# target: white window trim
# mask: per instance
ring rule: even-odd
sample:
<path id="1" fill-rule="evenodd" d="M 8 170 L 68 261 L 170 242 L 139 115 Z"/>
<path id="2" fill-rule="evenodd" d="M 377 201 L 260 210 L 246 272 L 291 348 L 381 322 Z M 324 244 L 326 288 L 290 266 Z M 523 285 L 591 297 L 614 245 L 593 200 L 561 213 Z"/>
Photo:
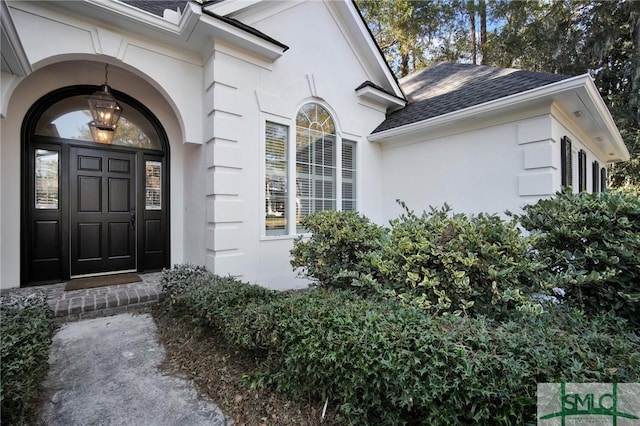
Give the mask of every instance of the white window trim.
<path id="1" fill-rule="evenodd" d="M 259 217 L 260 229 L 260 241 L 292 240 L 301 236 L 305 238 L 311 235 L 310 233 L 298 233 L 296 222 L 296 158 L 295 154 L 296 116 L 302 106 L 308 103 L 315 103 L 326 109 L 330 114 L 334 122 L 336 141 L 336 211 L 342 211 L 342 185 L 343 181 L 342 174 L 343 167 L 342 162 L 342 143 L 344 139 L 355 142 L 356 170 L 355 183 L 356 198 L 355 196 L 356 210 L 361 204 L 360 196 L 361 158 L 360 154 L 362 137 L 352 134 L 342 133 L 335 111 L 323 102 L 313 99 L 308 99 L 298 105 L 293 116 L 289 118 L 262 112 L 260 119 L 260 201 Z M 288 127 L 287 155 L 288 187 L 287 213 L 288 217 L 286 228 L 286 234 L 280 235 L 266 235 L 266 219 L 264 209 L 266 202 L 265 186 L 266 182 L 266 122 L 268 122 Z"/>
<path id="2" fill-rule="evenodd" d="M 291 135 L 291 126 L 295 121 L 276 115 L 262 113 L 260 119 L 260 154 L 259 159 L 260 163 L 259 167 L 260 173 L 260 207 L 258 211 L 260 227 L 260 240 L 266 240 L 270 241 L 277 240 L 289 240 L 294 238 L 298 235 L 290 235 L 288 222 L 286 228 L 287 233 L 283 235 L 266 235 L 266 219 L 265 214 L 266 196 L 265 192 L 266 182 L 266 124 L 269 122 L 287 127 L 289 131 L 289 139 Z M 290 156 L 288 151 L 287 163 L 288 171 L 288 191 L 290 191 L 291 175 L 290 160 Z M 291 222 L 290 215 L 287 221 Z M 289 210 L 287 213 L 290 214 Z"/>

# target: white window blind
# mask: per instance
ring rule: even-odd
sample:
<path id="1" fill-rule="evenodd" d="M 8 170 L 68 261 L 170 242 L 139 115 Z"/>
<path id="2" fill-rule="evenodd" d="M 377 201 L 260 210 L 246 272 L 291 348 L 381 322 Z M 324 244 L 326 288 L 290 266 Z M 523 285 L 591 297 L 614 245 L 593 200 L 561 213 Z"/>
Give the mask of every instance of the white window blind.
<path id="1" fill-rule="evenodd" d="M 58 209 L 59 191 L 59 152 L 41 149 L 35 149 L 35 209 Z"/>
<path id="2" fill-rule="evenodd" d="M 301 225 L 302 219 L 310 214 L 327 210 L 356 210 L 357 145 L 355 141 L 341 139 L 336 133 L 335 124 L 331 115 L 323 106 L 315 103 L 308 103 L 301 107 L 295 119 L 295 138 L 290 138 L 288 126 L 266 121 L 265 130 L 265 235 L 269 236 L 308 232 Z"/>
<path id="3" fill-rule="evenodd" d="M 303 218 L 315 212 L 337 209 L 336 197 L 337 177 L 336 150 L 337 141 L 333 120 L 327 110 L 316 104 L 306 104 L 301 109 L 296 119 L 296 223 L 298 232 L 306 232 L 300 223 Z"/>
<path id="4" fill-rule="evenodd" d="M 288 203 L 287 196 L 288 174 L 287 169 L 288 161 L 287 157 L 288 127 L 276 123 L 266 122 L 265 167 L 265 231 L 266 235 L 287 235 L 287 209 Z"/>
<path id="5" fill-rule="evenodd" d="M 356 211 L 356 142 L 343 139 L 342 144 L 342 210 L 349 211 Z"/>
<path id="6" fill-rule="evenodd" d="M 162 163 L 158 161 L 146 161 L 145 168 L 146 173 L 145 182 L 145 210 L 162 210 L 162 177 L 161 175 Z"/>

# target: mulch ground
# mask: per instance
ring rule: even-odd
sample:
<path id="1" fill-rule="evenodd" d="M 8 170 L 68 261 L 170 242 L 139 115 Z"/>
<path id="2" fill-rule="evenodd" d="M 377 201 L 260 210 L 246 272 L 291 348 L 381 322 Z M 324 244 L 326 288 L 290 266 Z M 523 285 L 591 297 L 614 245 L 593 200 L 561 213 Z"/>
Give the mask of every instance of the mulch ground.
<path id="1" fill-rule="evenodd" d="M 337 425 L 334 411 L 329 408 L 323 421 L 321 417 L 324 401 L 293 401 L 285 395 L 269 390 L 251 390 L 245 378 L 258 371 L 259 361 L 254 355 L 240 351 L 228 346 L 222 337 L 212 332 L 199 330 L 190 323 L 188 318 L 177 319 L 165 314 L 161 304 L 151 310 L 158 328 L 158 336 L 167 353 L 167 358 L 162 368 L 172 374 L 178 374 L 193 380 L 195 384 L 217 404 L 227 416 L 233 419 L 237 426 L 295 425 Z"/>

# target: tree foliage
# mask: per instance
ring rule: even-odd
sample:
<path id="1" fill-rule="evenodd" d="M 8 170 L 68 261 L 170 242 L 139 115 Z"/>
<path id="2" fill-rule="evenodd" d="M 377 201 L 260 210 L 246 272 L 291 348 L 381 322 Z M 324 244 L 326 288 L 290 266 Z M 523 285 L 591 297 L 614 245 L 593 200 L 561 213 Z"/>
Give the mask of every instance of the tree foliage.
<path id="1" fill-rule="evenodd" d="M 395 72 L 403 76 L 439 61 L 461 61 L 503 67 L 510 67 L 572 75 L 591 74 L 616 123 L 631 154 L 631 161 L 615 165 L 611 170 L 611 182 L 613 186 L 640 185 L 640 1 L 622 0 L 559 0 L 549 1 L 527 0 L 437 0 L 423 1 L 391 0 L 356 0 L 373 33 Z"/>

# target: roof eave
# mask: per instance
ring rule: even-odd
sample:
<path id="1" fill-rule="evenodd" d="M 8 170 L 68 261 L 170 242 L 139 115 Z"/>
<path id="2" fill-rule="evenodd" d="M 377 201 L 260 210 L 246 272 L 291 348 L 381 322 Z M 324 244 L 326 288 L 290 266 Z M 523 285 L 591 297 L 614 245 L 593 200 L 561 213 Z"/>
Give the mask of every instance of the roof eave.
<path id="1" fill-rule="evenodd" d="M 383 106 L 386 108 L 393 110 L 401 108 L 405 106 L 407 102 L 403 99 L 371 86 L 364 86 L 357 90 L 356 91 L 356 95 L 359 97 Z"/>
<path id="2" fill-rule="evenodd" d="M 375 73 L 375 78 L 372 78 L 376 83 L 388 89 L 396 96 L 402 99 L 406 98 L 397 80 L 378 45 L 354 2 L 351 0 L 343 0 L 341 1 L 331 1 L 326 3 L 337 13 L 346 18 L 343 22 L 347 25 L 348 29 L 360 51 L 367 52 L 367 56 L 366 61 L 370 70 Z"/>
<path id="3" fill-rule="evenodd" d="M 253 6 L 256 4 L 260 3 L 264 0 L 223 0 L 225 1 L 207 2 L 203 2 L 203 9 L 210 12 L 217 14 L 217 15 L 228 16 L 235 13 Z"/>
<path id="4" fill-rule="evenodd" d="M 602 125 L 609 133 L 609 139 L 612 143 L 614 148 L 620 154 L 617 161 L 628 161 L 631 157 L 627 147 L 608 108 L 601 96 L 592 78 L 587 74 L 586 82 L 584 86 L 584 91 L 587 95 L 589 105 L 587 107 L 591 106 L 595 109 L 597 117 L 602 121 Z"/>
<path id="5" fill-rule="evenodd" d="M 555 97 L 571 92 L 588 94 L 583 101 L 587 103 L 586 107 L 595 111 L 597 116 L 602 118 L 602 125 L 608 134 L 610 141 L 617 153 L 617 161 L 624 161 L 630 158 L 628 150 L 604 102 L 600 96 L 592 79 L 588 74 L 584 74 L 547 85 L 484 103 L 417 122 L 374 133 L 368 136 L 368 141 L 381 143 L 385 145 L 393 145 L 394 141 L 416 138 L 427 131 L 448 126 L 455 126 L 461 121 L 472 119 L 476 119 L 481 116 L 494 114 L 519 107 L 535 102 L 539 102 L 547 100 L 551 103 Z"/>
<path id="6" fill-rule="evenodd" d="M 136 32 L 153 38 L 162 41 L 185 47 L 191 51 L 201 51 L 207 48 L 211 36 L 233 43 L 246 50 L 266 59 L 273 61 L 281 56 L 287 47 L 275 41 L 253 34 L 224 18 L 203 10 L 200 4 L 192 1 L 187 4 L 179 20 L 175 22 L 137 8 L 129 4 L 117 1 L 91 0 L 85 0 L 81 2 L 45 2 L 45 4 L 71 10 L 76 13 L 111 23 L 118 27 L 131 29 Z"/>
<path id="7" fill-rule="evenodd" d="M 179 20 L 175 21 L 159 16 L 126 3 L 112 0 L 108 1 L 102 0 L 85 0 L 70 2 L 65 1 L 55 2 L 38 2 L 50 7 L 60 8 L 122 28 L 147 36 L 165 41 L 176 41 L 185 42 L 189 40 L 202 14 L 200 5 L 191 1 L 185 5 L 185 9 Z"/>
<path id="8" fill-rule="evenodd" d="M 286 50 L 288 50 L 288 46 L 276 41 L 271 40 L 251 33 L 229 22 L 229 19 L 217 15 L 211 12 L 206 11 L 200 21 L 206 24 L 211 32 L 211 35 L 218 38 L 229 42 L 257 55 L 272 61 L 276 60 L 283 55 Z"/>

